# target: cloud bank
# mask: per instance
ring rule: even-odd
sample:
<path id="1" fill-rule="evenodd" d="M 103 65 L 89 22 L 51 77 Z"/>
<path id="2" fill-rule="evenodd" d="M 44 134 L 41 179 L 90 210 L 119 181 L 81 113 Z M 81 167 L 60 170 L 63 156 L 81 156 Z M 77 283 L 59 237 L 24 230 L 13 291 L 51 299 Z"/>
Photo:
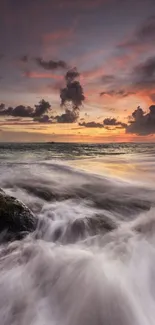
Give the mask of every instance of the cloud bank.
<path id="1" fill-rule="evenodd" d="M 34 108 L 28 106 L 26 107 L 22 105 L 17 106 L 13 108 L 14 107 L 10 107 L 6 108 L 4 104 L 0 104 L 0 115 L 3 116 L 21 117 L 24 118 L 34 118 L 43 116 L 46 112 L 48 112 L 51 107 L 50 104 L 43 99 L 39 102 L 39 104 L 34 106 L 36 107 Z"/>
<path id="2" fill-rule="evenodd" d="M 128 126 L 126 128 L 126 133 L 130 133 L 140 135 L 148 135 L 155 134 L 155 105 L 151 105 L 149 108 L 149 112 L 147 113 L 145 113 L 143 109 L 140 107 L 137 108 L 132 114 L 132 116 Z"/>

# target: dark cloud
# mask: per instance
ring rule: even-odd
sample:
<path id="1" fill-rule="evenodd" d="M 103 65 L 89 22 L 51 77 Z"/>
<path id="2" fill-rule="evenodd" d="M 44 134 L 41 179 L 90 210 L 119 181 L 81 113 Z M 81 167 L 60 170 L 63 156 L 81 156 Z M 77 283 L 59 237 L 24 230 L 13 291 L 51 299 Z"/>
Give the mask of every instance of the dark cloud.
<path id="1" fill-rule="evenodd" d="M 132 116 L 129 122 L 130 123 L 126 128 L 126 133 L 130 133 L 140 135 L 146 135 L 155 134 L 155 105 L 153 105 L 149 107 L 149 112 L 147 113 L 144 112 L 142 108 L 138 107 L 132 114 Z"/>
<path id="2" fill-rule="evenodd" d="M 21 117 L 27 118 L 26 117 L 32 118 L 39 117 L 40 117 L 46 113 L 50 108 L 51 107 L 49 103 L 44 100 L 41 100 L 38 105 L 35 105 L 35 108 L 30 107 L 26 107 L 22 105 L 19 105 L 16 107 L 15 108 L 11 107 L 6 108 L 4 104 L 0 104 L 0 115 L 3 116 Z"/>
<path id="3" fill-rule="evenodd" d="M 4 57 L 4 54 L 1 54 L 0 52 L 0 59 L 1 61 Z"/>
<path id="4" fill-rule="evenodd" d="M 45 69 L 46 70 L 51 70 L 64 69 L 68 69 L 68 66 L 66 62 L 61 60 L 55 61 L 52 60 L 46 61 L 41 58 L 36 58 L 36 61 L 38 65 L 39 66 Z"/>
<path id="5" fill-rule="evenodd" d="M 113 96 L 123 97 L 127 97 L 136 93 L 132 91 L 126 91 L 123 89 L 119 89 L 121 90 L 116 90 L 104 91 L 100 93 L 100 96 L 108 95 L 112 97 Z"/>
<path id="6" fill-rule="evenodd" d="M 36 117 L 35 116 L 34 121 L 36 121 L 40 123 L 46 124 L 47 123 L 53 123 L 53 119 L 52 119 L 47 115 L 42 115 L 44 116 Z"/>
<path id="7" fill-rule="evenodd" d="M 70 83 L 71 83 L 80 76 L 80 75 L 76 68 L 74 68 L 70 70 L 66 73 L 65 77 L 67 84 Z"/>
<path id="8" fill-rule="evenodd" d="M 23 117 L 32 117 L 33 112 L 33 108 L 29 107 L 26 107 L 22 105 L 20 105 L 14 108 L 12 107 L 5 108 L 5 105 L 1 104 L 0 107 L 1 107 L 0 110 L 0 115 L 2 116 L 6 116 Z"/>
<path id="9" fill-rule="evenodd" d="M 107 118 L 103 120 L 103 123 L 95 122 L 96 121 L 86 122 L 85 121 L 80 123 L 79 124 L 79 125 L 84 127 L 91 128 L 104 128 L 110 130 L 116 128 L 125 128 L 128 126 L 124 123 L 119 121 L 116 120 L 118 119 L 112 118 Z"/>
<path id="10" fill-rule="evenodd" d="M 77 121 L 79 117 L 79 113 L 80 107 L 85 99 L 83 88 L 78 80 L 76 80 L 80 75 L 76 68 L 74 68 L 66 72 L 65 79 L 66 83 L 66 87 L 60 90 L 60 92 L 61 106 L 65 108 L 65 113 L 64 113 L 55 117 L 55 121 L 58 123 L 73 123 Z"/>
<path id="11" fill-rule="evenodd" d="M 38 103 L 40 104 L 36 105 L 35 104 L 35 109 L 33 115 L 34 113 L 34 117 L 39 117 L 43 115 L 47 112 L 48 112 L 51 107 L 51 105 L 43 99 Z"/>
<path id="12" fill-rule="evenodd" d="M 75 68 L 68 71 L 65 76 L 66 83 L 66 87 L 60 90 L 61 106 L 66 106 L 69 102 L 72 106 L 72 109 L 79 109 L 85 99 L 84 92 L 82 87 L 79 81 L 76 80 L 80 75 L 76 68 Z"/>
<path id="13" fill-rule="evenodd" d="M 0 112 L 5 110 L 5 105 L 6 104 L 2 103 L 0 105 Z"/>
<path id="14" fill-rule="evenodd" d="M 125 123 L 118 121 L 116 120 L 118 119 L 112 118 L 107 118 L 103 120 L 104 127 L 114 126 L 118 126 L 120 128 L 126 128 L 127 125 Z"/>
<path id="15" fill-rule="evenodd" d="M 127 48 L 136 46 L 141 45 L 142 45 L 145 43 L 151 43 L 155 41 L 155 16 L 151 16 L 136 30 L 135 34 L 134 34 L 132 39 L 119 45 L 120 48 Z"/>
<path id="16" fill-rule="evenodd" d="M 80 81 L 73 81 L 72 83 L 68 84 L 67 85 L 65 88 L 61 89 L 61 95 L 60 93 L 61 101 L 61 106 L 65 106 L 67 103 L 71 103 L 74 110 L 74 108 L 76 109 L 80 107 L 85 98 L 82 87 L 79 82 Z"/>
<path id="17" fill-rule="evenodd" d="M 55 118 L 55 121 L 58 123 L 73 123 L 77 121 L 79 117 L 79 110 L 77 109 L 72 110 L 68 109 L 67 109 L 64 111 L 66 112 L 61 115 L 57 115 Z"/>
<path id="18" fill-rule="evenodd" d="M 10 115 L 16 117 L 29 117 L 30 114 L 32 114 L 33 110 L 31 107 L 26 107 L 22 105 L 20 105 L 14 108 L 12 107 L 8 107 L 8 109 L 6 110 L 9 116 Z"/>
<path id="19" fill-rule="evenodd" d="M 28 117 L 32 115 L 33 113 L 33 108 L 29 107 L 26 107 L 22 105 L 20 105 L 14 108 L 9 108 L 10 110 L 11 115 L 17 117 Z"/>
<path id="20" fill-rule="evenodd" d="M 102 128 L 105 126 L 101 123 L 98 123 L 94 121 L 90 121 L 92 122 L 87 122 L 79 123 L 79 125 L 84 127 L 91 128 Z"/>
<path id="21" fill-rule="evenodd" d="M 114 118 L 106 118 L 106 120 L 105 118 L 103 122 L 105 126 L 113 126 L 118 125 L 118 123 L 116 119 Z"/>

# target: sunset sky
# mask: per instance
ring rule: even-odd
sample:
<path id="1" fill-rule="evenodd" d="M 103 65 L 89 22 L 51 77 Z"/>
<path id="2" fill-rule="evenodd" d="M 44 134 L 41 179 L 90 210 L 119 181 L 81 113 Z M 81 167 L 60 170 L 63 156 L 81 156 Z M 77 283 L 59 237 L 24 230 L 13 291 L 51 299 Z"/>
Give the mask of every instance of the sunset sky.
<path id="1" fill-rule="evenodd" d="M 155 135 L 155 0 L 6 0 L 0 0 L 0 104 L 0 141 L 46 141 L 93 142 L 155 141 Z M 68 71 L 76 71 L 77 75 L 72 81 L 80 86 L 85 100 L 80 100 L 79 110 L 75 118 L 75 107 L 61 105 L 60 89 L 67 87 L 65 77 Z M 35 106 L 43 99 L 49 103 L 51 107 L 38 113 L 35 110 Z"/>

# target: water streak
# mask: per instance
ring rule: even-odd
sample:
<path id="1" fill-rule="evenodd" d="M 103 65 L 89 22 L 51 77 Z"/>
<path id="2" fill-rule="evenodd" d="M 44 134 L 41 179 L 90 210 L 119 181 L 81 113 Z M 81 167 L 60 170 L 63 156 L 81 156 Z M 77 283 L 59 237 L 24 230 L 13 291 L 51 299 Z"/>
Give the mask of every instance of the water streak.
<path id="1" fill-rule="evenodd" d="M 155 313 L 155 186 L 153 180 L 155 168 L 154 158 L 154 147 L 147 146 L 136 147 L 135 154 L 131 153 L 135 148 L 131 145 L 123 149 L 128 151 L 128 156 L 116 155 L 94 158 L 95 153 L 103 150 L 118 151 L 122 152 L 122 147 L 106 147 L 92 146 L 92 154 L 90 158 L 84 152 L 88 152 L 88 146 L 67 147 L 63 152 L 65 162 L 56 161 L 61 151 L 61 145 L 52 149 L 57 158 L 53 158 L 49 147 L 41 147 L 27 144 L 27 153 L 22 160 L 24 148 L 15 147 L 12 153 L 10 145 L 3 145 L 6 152 L 1 153 L 0 176 L 2 188 L 8 193 L 22 200 L 36 215 L 38 219 L 38 226 L 36 231 L 28 236 L 23 240 L 0 246 L 0 324 L 5 325 L 52 325 L 97 325 L 101 324 L 110 325 L 154 325 Z M 120 169 L 126 166 L 126 171 L 121 174 L 114 173 L 116 164 Z M 39 153 L 45 152 L 39 161 Z M 75 158 L 78 151 L 79 159 Z M 68 160 L 68 154 L 73 158 Z M 97 171 L 102 168 L 102 173 Z M 72 153 L 73 149 L 77 152 Z"/>

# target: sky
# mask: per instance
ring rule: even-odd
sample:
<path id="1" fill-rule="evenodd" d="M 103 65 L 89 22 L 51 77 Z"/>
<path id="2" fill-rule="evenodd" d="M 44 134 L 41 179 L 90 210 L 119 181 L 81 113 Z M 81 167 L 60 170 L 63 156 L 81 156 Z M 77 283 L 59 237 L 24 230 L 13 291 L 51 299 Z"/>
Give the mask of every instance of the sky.
<path id="1" fill-rule="evenodd" d="M 12 141 L 31 142 L 43 141 L 78 142 L 155 142 L 155 0 L 149 0 L 0 0 L 0 38 L 1 42 L 0 53 L 0 141 L 8 142 Z"/>

